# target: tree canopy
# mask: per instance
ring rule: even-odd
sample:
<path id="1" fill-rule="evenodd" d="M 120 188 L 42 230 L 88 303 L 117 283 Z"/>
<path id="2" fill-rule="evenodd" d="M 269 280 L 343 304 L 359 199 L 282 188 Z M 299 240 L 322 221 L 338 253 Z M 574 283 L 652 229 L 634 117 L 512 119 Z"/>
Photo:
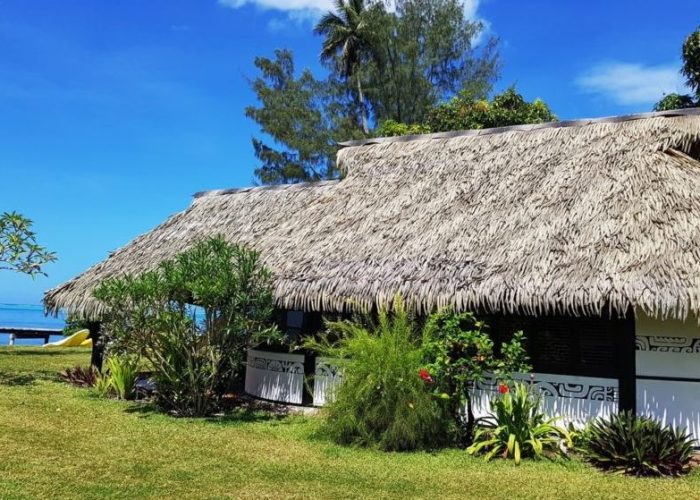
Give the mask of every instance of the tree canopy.
<path id="1" fill-rule="evenodd" d="M 36 236 L 32 228 L 32 221 L 16 212 L 5 212 L 0 217 L 0 270 L 9 270 L 34 276 L 45 273 L 42 266 L 56 260 L 56 255 L 36 243 Z"/>
<path id="2" fill-rule="evenodd" d="M 337 142 L 379 135 L 398 135 L 467 128 L 480 128 L 557 119 L 540 99 L 529 103 L 512 88 L 489 99 L 499 72 L 498 39 L 485 36 L 483 23 L 466 19 L 462 0 L 336 0 L 334 9 L 322 17 L 314 28 L 322 38 L 319 58 L 326 72 L 323 77 L 315 76 L 309 69 L 296 73 L 292 52 L 285 50 L 276 51 L 273 58 L 259 57 L 254 61 L 259 75 L 250 82 L 259 103 L 246 109 L 246 116 L 256 121 L 268 138 L 253 138 L 253 147 L 260 164 L 255 171 L 256 179 L 263 184 L 302 182 L 338 177 L 334 159 Z"/>
<path id="3" fill-rule="evenodd" d="M 658 102 L 654 106 L 654 111 L 659 111 L 688 108 L 696 107 L 700 106 L 700 26 L 685 39 L 682 47 L 681 56 L 683 63 L 680 73 L 686 78 L 686 84 L 691 91 L 691 94 L 683 94 L 673 93 L 666 95 Z"/>

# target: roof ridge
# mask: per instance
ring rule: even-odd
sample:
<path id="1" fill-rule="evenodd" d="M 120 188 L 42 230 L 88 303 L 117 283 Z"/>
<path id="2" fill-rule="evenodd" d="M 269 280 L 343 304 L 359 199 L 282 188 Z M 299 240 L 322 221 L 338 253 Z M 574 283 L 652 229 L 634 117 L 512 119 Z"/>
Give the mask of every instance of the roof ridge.
<path id="1" fill-rule="evenodd" d="M 534 124 L 525 124 L 483 129 L 473 129 L 423 134 L 383 137 L 372 138 L 339 142 L 338 145 L 342 147 L 350 147 L 395 142 L 408 142 L 418 140 L 438 139 L 471 136 L 489 135 L 513 131 L 527 132 L 540 129 L 577 127 L 602 123 L 616 123 L 660 117 L 672 117 L 700 115 L 700 107 L 683 109 L 622 115 L 583 119 L 556 121 Z"/>
<path id="2" fill-rule="evenodd" d="M 253 191 L 272 191 L 292 189 L 301 189 L 325 186 L 326 185 L 337 183 L 337 179 L 331 180 L 324 180 L 286 184 L 282 184 L 255 186 L 251 186 L 225 189 L 205 190 L 194 193 L 193 198 L 200 198 L 208 196 L 212 196 L 236 194 Z"/>

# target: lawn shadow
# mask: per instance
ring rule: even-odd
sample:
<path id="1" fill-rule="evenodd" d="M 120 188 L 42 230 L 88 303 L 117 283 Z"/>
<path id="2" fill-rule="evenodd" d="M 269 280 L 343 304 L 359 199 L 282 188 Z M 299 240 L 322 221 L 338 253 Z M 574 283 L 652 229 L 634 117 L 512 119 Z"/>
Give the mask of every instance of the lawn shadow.
<path id="1" fill-rule="evenodd" d="M 59 351 L 55 349 L 29 346 L 0 346 L 0 356 L 5 356 L 9 357 L 14 356 L 71 356 L 77 354 L 87 354 L 90 352 L 90 348 L 71 348 Z"/>
<path id="2" fill-rule="evenodd" d="M 232 425 L 236 425 L 249 423 L 280 422 L 288 421 L 290 416 L 288 413 L 272 412 L 256 408 L 246 407 L 241 407 L 223 414 L 206 417 L 203 420 L 207 422 L 219 424 Z"/>
<path id="3" fill-rule="evenodd" d="M 253 423 L 276 422 L 283 423 L 290 420 L 295 414 L 288 412 L 255 405 L 243 404 L 232 408 L 230 407 L 224 412 L 202 417 L 186 417 L 167 412 L 158 408 L 153 402 L 132 402 L 124 411 L 129 414 L 137 414 L 140 418 L 163 417 L 169 417 L 175 420 L 185 420 L 196 421 L 215 424 L 234 425 Z"/>
<path id="4" fill-rule="evenodd" d="M 13 386 L 27 386 L 35 384 L 37 378 L 33 375 L 25 373 L 12 373 L 0 372 L 0 385 Z"/>

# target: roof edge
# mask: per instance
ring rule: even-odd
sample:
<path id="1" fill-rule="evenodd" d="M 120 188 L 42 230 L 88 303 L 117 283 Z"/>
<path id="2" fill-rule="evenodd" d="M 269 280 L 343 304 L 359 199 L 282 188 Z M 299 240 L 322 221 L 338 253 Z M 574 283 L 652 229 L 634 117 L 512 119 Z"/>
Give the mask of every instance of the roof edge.
<path id="1" fill-rule="evenodd" d="M 596 118 L 556 121 L 534 124 L 526 124 L 484 129 L 473 129 L 425 134 L 383 137 L 346 141 L 337 143 L 341 148 L 397 142 L 409 142 L 418 140 L 447 139 L 456 137 L 490 135 L 514 131 L 528 132 L 543 129 L 577 127 L 602 123 L 616 123 L 660 117 L 700 116 L 700 107 L 664 111 L 612 116 Z"/>

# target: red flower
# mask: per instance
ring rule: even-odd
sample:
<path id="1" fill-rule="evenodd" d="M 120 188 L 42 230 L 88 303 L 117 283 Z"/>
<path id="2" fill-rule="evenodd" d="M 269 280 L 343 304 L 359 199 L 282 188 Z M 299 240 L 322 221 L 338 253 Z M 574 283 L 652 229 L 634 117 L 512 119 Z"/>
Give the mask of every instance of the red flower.
<path id="1" fill-rule="evenodd" d="M 509 392 L 509 389 L 507 385 L 503 383 L 500 383 L 498 389 L 500 393 L 501 394 L 505 394 Z"/>
<path id="2" fill-rule="evenodd" d="M 419 371 L 419 375 L 422 380 L 427 383 L 431 383 L 434 381 L 433 380 L 427 369 L 423 368 L 422 367 Z"/>

